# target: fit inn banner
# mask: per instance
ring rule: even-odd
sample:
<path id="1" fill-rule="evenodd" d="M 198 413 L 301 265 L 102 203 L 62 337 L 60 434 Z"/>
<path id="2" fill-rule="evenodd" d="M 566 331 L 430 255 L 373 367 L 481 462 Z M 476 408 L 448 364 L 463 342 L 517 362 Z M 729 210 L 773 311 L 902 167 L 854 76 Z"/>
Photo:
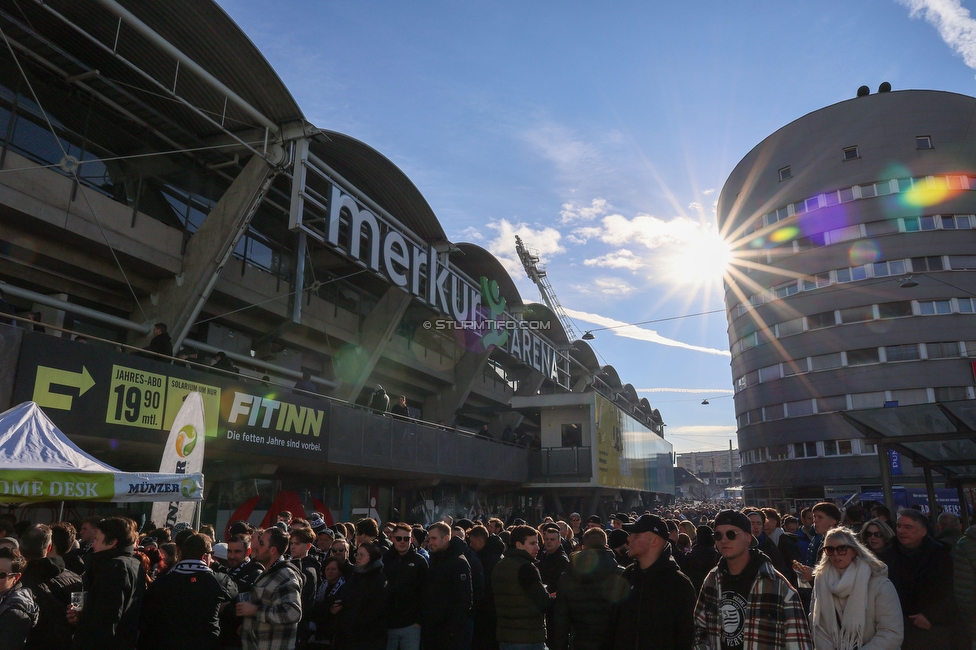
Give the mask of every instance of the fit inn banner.
<path id="1" fill-rule="evenodd" d="M 185 395 L 183 404 L 177 413 L 163 452 L 159 471 L 163 473 L 176 474 L 190 474 L 202 471 L 204 457 L 206 430 L 203 395 L 198 392 L 191 392 Z M 192 523 L 195 505 L 195 502 L 160 502 L 154 503 L 150 519 L 159 527 L 171 527 L 180 522 Z"/>

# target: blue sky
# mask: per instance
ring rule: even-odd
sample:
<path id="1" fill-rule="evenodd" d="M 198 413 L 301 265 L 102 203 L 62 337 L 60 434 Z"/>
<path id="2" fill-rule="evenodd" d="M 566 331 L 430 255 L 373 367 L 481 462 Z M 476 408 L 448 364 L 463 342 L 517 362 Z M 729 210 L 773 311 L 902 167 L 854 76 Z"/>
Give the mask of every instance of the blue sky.
<path id="1" fill-rule="evenodd" d="M 477 242 L 505 261 L 527 302 L 540 300 L 514 256 L 514 234 L 541 253 L 557 295 L 581 330 L 722 309 L 722 282 L 702 280 L 717 256 L 707 247 L 715 234 L 714 203 L 727 176 L 743 156 L 771 132 L 813 110 L 853 97 L 858 86 L 890 82 L 894 90 L 926 88 L 976 95 L 976 22 L 959 0 L 878 0 L 798 2 L 488 2 L 468 0 L 415 2 L 324 2 L 220 0 L 221 5 L 269 59 L 313 125 L 355 136 L 387 156 L 411 178 L 429 202 L 451 240 Z M 662 412 L 676 452 L 726 448 L 736 433 L 725 317 L 722 312 L 644 325 L 640 328 L 598 332 L 592 346 Z"/>

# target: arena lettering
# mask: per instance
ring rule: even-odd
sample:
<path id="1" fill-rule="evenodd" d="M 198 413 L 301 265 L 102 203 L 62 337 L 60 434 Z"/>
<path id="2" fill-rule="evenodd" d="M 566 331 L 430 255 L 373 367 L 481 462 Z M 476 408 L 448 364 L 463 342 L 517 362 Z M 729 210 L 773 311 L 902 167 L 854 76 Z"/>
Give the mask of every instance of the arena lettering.
<path id="1" fill-rule="evenodd" d="M 482 300 L 482 287 L 476 287 L 442 261 L 447 259 L 432 245 L 421 244 L 396 229 L 393 225 L 364 207 L 353 197 L 332 183 L 327 228 L 324 241 L 359 265 L 381 276 L 394 285 L 407 289 L 420 300 L 441 313 L 457 321 L 483 321 L 485 317 Z M 559 380 L 556 361 L 557 353 L 549 342 L 532 332 L 524 331 L 519 342 L 517 332 L 504 349 L 547 377 Z M 250 426 L 254 426 L 258 410 L 264 410 L 264 429 L 278 406 L 277 401 L 264 399 L 255 410 L 248 409 Z M 295 414 L 285 414 L 284 409 L 279 413 L 278 422 L 294 423 Z M 493 319 L 514 320 L 506 314 L 493 315 Z M 505 341 L 492 339 L 485 344 L 494 344 Z"/>

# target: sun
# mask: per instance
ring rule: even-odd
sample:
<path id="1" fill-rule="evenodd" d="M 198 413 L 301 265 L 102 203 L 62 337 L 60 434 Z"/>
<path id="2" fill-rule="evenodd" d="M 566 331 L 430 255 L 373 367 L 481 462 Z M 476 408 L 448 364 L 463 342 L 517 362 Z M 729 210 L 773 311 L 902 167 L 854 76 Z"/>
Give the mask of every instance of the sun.
<path id="1" fill-rule="evenodd" d="M 732 259 L 732 249 L 716 230 L 710 228 L 702 231 L 698 236 L 674 244 L 672 252 L 667 256 L 668 278 L 676 284 L 701 285 L 721 282 Z"/>

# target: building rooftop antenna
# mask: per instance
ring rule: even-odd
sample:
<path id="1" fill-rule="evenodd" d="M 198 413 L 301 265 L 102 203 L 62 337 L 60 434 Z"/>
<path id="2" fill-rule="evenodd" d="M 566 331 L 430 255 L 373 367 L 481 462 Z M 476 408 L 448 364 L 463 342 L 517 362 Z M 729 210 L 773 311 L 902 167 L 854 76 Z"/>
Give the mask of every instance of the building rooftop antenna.
<path id="1" fill-rule="evenodd" d="M 555 313 L 563 327 L 570 341 L 574 341 L 579 338 L 568 317 L 560 303 L 548 279 L 545 266 L 541 264 L 538 252 L 527 249 L 519 236 L 515 235 L 516 251 L 527 275 L 537 286 L 541 295 L 543 302 Z"/>

